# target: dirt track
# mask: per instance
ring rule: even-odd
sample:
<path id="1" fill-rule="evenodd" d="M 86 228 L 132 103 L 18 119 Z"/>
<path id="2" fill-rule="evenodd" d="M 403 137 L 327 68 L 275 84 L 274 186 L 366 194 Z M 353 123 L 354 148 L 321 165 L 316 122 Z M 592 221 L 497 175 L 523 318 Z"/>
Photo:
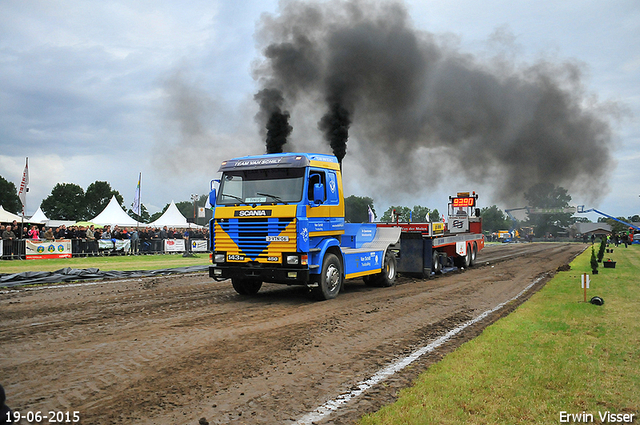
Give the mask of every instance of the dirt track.
<path id="1" fill-rule="evenodd" d="M 424 345 L 458 325 L 515 296 L 539 276 L 547 277 L 536 287 L 542 286 L 558 267 L 568 263 L 586 247 L 581 244 L 520 244 L 489 246 L 478 255 L 478 267 L 428 280 L 401 277 L 393 288 L 369 288 L 360 280 L 350 281 L 335 301 L 313 302 L 304 288 L 265 284 L 258 295 L 249 299 L 236 295 L 229 282 L 214 282 L 203 274 L 68 285 L 35 290 L 0 291 L 0 383 L 5 387 L 8 405 L 17 411 L 79 411 L 82 424 L 196 424 L 204 416 L 209 423 L 292 424 L 310 411 L 367 378 L 394 359 Z M 483 327 L 515 307 L 510 305 L 405 370 L 346 405 L 322 423 L 346 424 L 392 400 L 398 389 L 407 386 L 420 371 L 449 351 L 477 335 Z"/>

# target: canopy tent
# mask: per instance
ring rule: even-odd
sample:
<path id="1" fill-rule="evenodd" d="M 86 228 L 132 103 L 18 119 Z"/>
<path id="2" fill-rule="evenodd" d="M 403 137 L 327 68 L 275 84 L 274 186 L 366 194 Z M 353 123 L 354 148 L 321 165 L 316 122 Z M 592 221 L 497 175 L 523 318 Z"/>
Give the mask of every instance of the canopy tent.
<path id="1" fill-rule="evenodd" d="M 30 221 L 32 222 L 45 223 L 49 221 L 49 218 L 45 215 L 41 209 L 41 207 L 39 207 L 35 214 L 31 216 Z"/>
<path id="2" fill-rule="evenodd" d="M 151 227 L 158 227 L 160 228 L 165 226 L 169 227 L 180 228 L 186 228 L 195 226 L 187 221 L 187 220 L 179 210 L 175 204 L 173 199 L 165 212 L 158 219 L 151 223 L 146 226 Z"/>
<path id="3" fill-rule="evenodd" d="M 139 223 L 128 215 L 122 208 L 114 195 L 109 202 L 103 211 L 94 218 L 88 221 L 96 224 L 105 225 L 118 225 L 122 227 L 128 227 L 145 226 L 145 223 Z"/>
<path id="4" fill-rule="evenodd" d="M 19 222 L 22 220 L 22 217 L 7 211 L 0 205 L 0 222 L 6 223 L 10 223 L 14 221 L 15 220 Z"/>

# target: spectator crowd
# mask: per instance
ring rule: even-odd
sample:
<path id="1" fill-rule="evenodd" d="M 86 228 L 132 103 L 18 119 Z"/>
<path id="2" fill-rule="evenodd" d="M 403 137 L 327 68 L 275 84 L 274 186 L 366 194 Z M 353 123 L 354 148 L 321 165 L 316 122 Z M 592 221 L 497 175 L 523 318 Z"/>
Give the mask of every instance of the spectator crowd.
<path id="1" fill-rule="evenodd" d="M 63 224 L 55 229 L 48 226 L 30 225 L 26 224 L 22 225 L 15 221 L 10 224 L 0 224 L 0 233 L 3 245 L 2 259 L 21 258 L 25 253 L 25 240 L 40 241 L 50 241 L 71 240 L 73 256 L 96 255 L 116 252 L 116 247 L 127 247 L 126 251 L 121 248 L 122 254 L 154 254 L 163 252 L 164 240 L 171 239 L 185 239 L 185 247 L 189 248 L 188 240 L 208 240 L 209 232 L 208 228 L 178 228 L 165 226 L 161 228 L 141 228 L 125 227 L 107 225 L 103 227 L 78 225 L 67 226 Z"/>

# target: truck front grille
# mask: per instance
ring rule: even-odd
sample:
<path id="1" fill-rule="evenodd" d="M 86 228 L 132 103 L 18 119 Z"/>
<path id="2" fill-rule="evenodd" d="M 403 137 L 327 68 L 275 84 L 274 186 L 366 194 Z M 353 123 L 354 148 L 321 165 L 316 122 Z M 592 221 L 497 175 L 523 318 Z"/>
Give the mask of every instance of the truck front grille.
<path id="1" fill-rule="evenodd" d="M 242 253 L 252 260 L 256 260 L 261 254 L 267 256 L 267 249 L 270 245 L 272 250 L 279 246 L 279 251 L 291 250 L 295 251 L 296 243 L 296 231 L 294 226 L 287 230 L 287 227 L 293 222 L 294 218 L 233 218 L 235 219 L 219 220 L 217 221 L 220 227 L 231 239 L 235 243 Z M 288 241 L 271 242 L 267 240 L 267 236 L 283 236 L 288 238 Z M 217 243 L 216 250 L 232 251 L 231 247 L 227 247 Z"/>

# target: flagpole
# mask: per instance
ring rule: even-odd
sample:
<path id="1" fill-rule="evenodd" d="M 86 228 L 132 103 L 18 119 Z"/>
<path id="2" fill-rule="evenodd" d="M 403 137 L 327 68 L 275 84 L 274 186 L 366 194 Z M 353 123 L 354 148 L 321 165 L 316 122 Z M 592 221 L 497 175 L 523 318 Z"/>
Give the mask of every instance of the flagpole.
<path id="1" fill-rule="evenodd" d="M 26 193 L 28 190 L 29 177 L 28 172 L 28 157 L 26 157 L 25 169 L 24 170 L 19 193 L 19 197 L 22 204 L 22 208 L 21 225 L 20 230 L 19 239 L 24 239 L 24 219 L 26 207 Z M 18 251 L 18 258 L 22 260 L 22 257 Z"/>

